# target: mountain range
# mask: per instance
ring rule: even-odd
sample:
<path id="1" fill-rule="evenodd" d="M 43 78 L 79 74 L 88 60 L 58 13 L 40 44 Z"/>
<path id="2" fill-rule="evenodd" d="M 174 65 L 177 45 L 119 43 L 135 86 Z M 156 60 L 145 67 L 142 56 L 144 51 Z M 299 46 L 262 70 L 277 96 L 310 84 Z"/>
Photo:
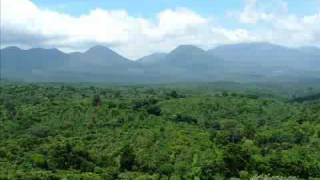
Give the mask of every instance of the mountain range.
<path id="1" fill-rule="evenodd" d="M 192 45 L 181 45 L 168 53 L 157 53 L 146 56 L 134 61 L 126 58 L 120 55 L 108 48 L 103 46 L 95 46 L 84 52 L 65 53 L 55 49 L 48 49 L 36 48 L 25 50 L 15 47 L 8 47 L 1 50 L 1 72 L 2 78 L 15 80 L 36 81 L 51 81 L 103 82 L 131 82 L 142 83 L 146 82 L 151 83 L 160 82 L 190 82 L 199 81 L 203 82 L 222 81 L 290 81 L 320 80 L 320 48 L 314 47 L 290 48 L 268 43 L 240 43 L 242 44 L 222 45 L 207 51 Z"/>

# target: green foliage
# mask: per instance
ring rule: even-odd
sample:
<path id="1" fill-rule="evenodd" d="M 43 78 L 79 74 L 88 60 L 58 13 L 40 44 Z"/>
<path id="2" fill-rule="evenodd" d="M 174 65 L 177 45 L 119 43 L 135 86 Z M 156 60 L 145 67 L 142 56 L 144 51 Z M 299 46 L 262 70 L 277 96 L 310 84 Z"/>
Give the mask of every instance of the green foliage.
<path id="1" fill-rule="evenodd" d="M 175 116 L 174 121 L 177 122 L 194 123 L 197 123 L 197 120 L 194 118 L 190 116 L 178 114 L 178 115 Z"/>
<path id="2" fill-rule="evenodd" d="M 120 169 L 123 171 L 127 170 L 128 171 L 134 170 L 133 169 L 135 165 L 135 155 L 133 151 L 129 146 L 125 146 L 122 150 L 122 152 L 120 156 Z"/>
<path id="3" fill-rule="evenodd" d="M 102 102 L 101 103 L 101 99 L 99 95 L 95 95 L 93 98 L 92 105 L 95 107 L 100 106 Z"/>
<path id="4" fill-rule="evenodd" d="M 93 161 L 88 152 L 81 147 L 77 147 L 69 143 L 61 142 L 59 142 L 52 147 L 51 146 L 48 155 L 48 164 L 49 168 L 54 170 L 58 169 L 65 170 L 72 169 L 79 170 L 82 172 L 91 172 L 93 171 L 95 166 L 96 166 Z"/>
<path id="5" fill-rule="evenodd" d="M 168 92 L 168 96 L 172 98 L 179 98 L 179 93 L 178 95 L 177 91 L 173 90 L 169 93 Z"/>
<path id="6" fill-rule="evenodd" d="M 47 162 L 44 155 L 40 154 L 33 154 L 31 158 L 33 165 L 36 167 L 47 169 L 48 165 L 47 167 Z"/>
<path id="7" fill-rule="evenodd" d="M 81 85 L 37 84 L 8 84 L 1 85 L 0 109 L 0 179 L 156 179 L 202 179 L 206 180 L 238 178 L 243 179 L 303 179 L 320 178 L 320 102 L 316 99 L 299 103 L 280 98 L 277 94 L 267 96 L 263 93 L 230 92 L 221 88 L 217 90 L 207 87 L 203 89 L 188 87 L 181 88 L 137 86 L 102 87 Z"/>
<path id="8" fill-rule="evenodd" d="M 149 107 L 148 106 L 147 111 L 150 115 L 151 114 L 158 116 L 162 115 L 161 114 L 161 110 L 159 106 L 154 105 Z"/>

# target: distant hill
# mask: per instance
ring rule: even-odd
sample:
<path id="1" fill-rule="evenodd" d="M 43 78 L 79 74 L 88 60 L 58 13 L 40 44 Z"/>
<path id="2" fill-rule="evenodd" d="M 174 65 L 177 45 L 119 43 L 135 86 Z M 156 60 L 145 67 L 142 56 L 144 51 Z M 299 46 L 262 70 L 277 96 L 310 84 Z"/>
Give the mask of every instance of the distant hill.
<path id="1" fill-rule="evenodd" d="M 226 45 L 215 48 L 208 51 L 209 54 L 215 55 L 227 61 L 235 62 L 240 63 L 255 64 L 263 66 L 278 67 L 282 68 L 285 67 L 304 68 L 309 67 L 313 68 L 314 63 L 319 63 L 320 65 L 320 61 L 315 54 L 320 53 L 320 49 L 318 52 L 317 49 L 319 48 L 303 48 L 299 49 L 289 48 L 281 46 L 268 43 L 241 43 L 243 44 Z"/>
<path id="2" fill-rule="evenodd" d="M 18 71 L 28 71 L 34 69 L 43 68 L 47 69 L 56 68 L 63 65 L 66 61 L 67 55 L 60 51 L 56 49 L 46 49 L 36 48 L 28 50 L 23 50 L 16 47 L 7 47 L 9 48 L 2 49 L 1 52 L 2 68 L 5 70 L 10 69 Z"/>
<path id="3" fill-rule="evenodd" d="M 52 81 L 83 81 L 116 82 L 153 82 L 203 81 L 207 82 L 218 81 L 250 81 L 320 81 L 320 52 L 319 48 L 313 47 L 291 48 L 281 46 L 268 43 L 240 43 L 242 44 L 224 45 L 206 51 L 195 46 L 191 45 L 182 45 L 167 53 L 156 53 L 141 58 L 136 61 L 130 60 L 103 46 L 96 46 L 89 49 L 85 52 L 64 53 L 56 49 L 46 49 L 36 48 L 27 50 L 23 50 L 16 47 L 9 47 L 0 50 L 1 54 L 2 74 L 5 78 L 12 79 Z"/>
<path id="4" fill-rule="evenodd" d="M 313 101 L 320 100 L 320 93 L 316 94 L 314 94 L 306 96 L 294 98 L 289 101 L 291 102 L 298 102 L 300 103 L 309 101 Z"/>
<path id="5" fill-rule="evenodd" d="M 112 72 L 115 73 L 119 73 L 119 71 L 127 71 L 131 68 L 133 68 L 137 65 L 134 62 L 126 58 L 125 58 L 108 48 L 103 46 L 95 46 L 83 53 L 73 54 L 69 54 L 69 60 L 68 65 L 66 68 L 71 71 L 82 72 L 108 73 Z"/>
<path id="6" fill-rule="evenodd" d="M 319 78 L 318 73 L 320 73 L 320 56 L 317 56 L 315 52 L 315 48 L 312 49 L 312 53 L 305 50 L 290 48 L 285 47 L 268 43 L 242 43 L 240 44 L 226 45 L 215 48 L 207 51 L 209 54 L 214 55 L 225 60 L 226 71 L 244 75 L 245 74 L 253 76 L 258 77 L 258 79 L 279 79 L 279 77 L 286 79 L 301 79 L 315 77 Z"/>
<path id="7" fill-rule="evenodd" d="M 314 55 L 320 56 L 320 48 L 316 47 L 308 46 L 304 47 L 302 47 L 297 50 L 299 50 L 304 53 Z"/>
<path id="8" fill-rule="evenodd" d="M 171 65 L 184 67 L 196 69 L 197 68 L 207 68 L 207 67 L 212 65 L 212 63 L 217 63 L 218 59 L 217 59 L 213 56 L 209 54 L 205 51 L 195 46 L 189 45 L 183 45 L 179 46 L 168 54 L 166 57 L 166 62 L 170 64 Z"/>
<path id="9" fill-rule="evenodd" d="M 2 76 L 6 77 L 17 78 L 24 78 L 28 76 L 36 75 L 39 71 L 48 72 L 53 70 L 57 70 L 63 67 L 68 60 L 68 55 L 56 49 L 46 49 L 36 48 L 27 50 L 23 50 L 16 47 L 9 47 L 1 50 L 0 53 L 1 60 L 1 72 Z"/>
<path id="10" fill-rule="evenodd" d="M 165 59 L 167 55 L 166 53 L 153 53 L 153 54 L 145 56 L 137 60 L 138 63 L 143 64 L 150 64 L 157 63 Z"/>
<path id="11" fill-rule="evenodd" d="M 204 50 L 192 45 L 180 45 L 170 52 L 166 54 L 157 55 L 156 59 L 150 58 L 155 56 L 154 55 L 148 56 L 141 61 L 140 62 L 144 65 L 146 72 L 162 75 L 166 76 L 169 80 L 178 81 L 208 81 L 212 80 L 217 77 L 216 75 L 218 66 L 222 66 L 222 60 L 219 59 L 209 54 Z"/>
<path id="12" fill-rule="evenodd" d="M 27 50 L 23 50 L 16 47 L 9 47 L 1 50 L 2 74 L 4 78 L 10 78 L 22 80 L 45 81 L 114 81 L 130 80 L 132 74 L 139 74 L 140 69 L 138 64 L 119 55 L 107 47 L 99 46 L 95 46 L 83 53 L 75 52 L 77 53 L 64 53 L 56 49 L 47 49 L 35 48 Z"/>

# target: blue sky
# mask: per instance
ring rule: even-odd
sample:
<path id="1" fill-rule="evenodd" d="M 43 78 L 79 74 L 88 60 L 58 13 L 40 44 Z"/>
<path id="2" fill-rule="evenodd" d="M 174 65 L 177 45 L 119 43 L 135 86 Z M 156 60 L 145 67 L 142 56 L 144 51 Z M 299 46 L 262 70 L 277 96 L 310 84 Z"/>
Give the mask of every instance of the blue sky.
<path id="1" fill-rule="evenodd" d="M 226 1 L 222 0 L 89 0 L 72 0 L 68 1 L 62 0 L 34 0 L 32 1 L 41 7 L 61 12 L 67 13 L 72 15 L 77 16 L 88 13 L 93 9 L 98 8 L 110 10 L 126 10 L 130 15 L 134 16 L 147 18 L 154 19 L 158 13 L 166 9 L 170 9 L 181 8 L 181 7 L 190 9 L 204 16 L 213 16 L 218 19 L 225 19 L 224 17 L 227 11 L 235 10 L 240 9 L 244 6 L 243 0 L 230 0 Z M 229 23 L 224 23 L 227 25 L 232 26 L 235 24 Z M 229 21 L 220 20 L 223 22 L 227 22 Z"/>
<path id="2" fill-rule="evenodd" d="M 268 42 L 292 47 L 305 46 L 320 46 L 320 0 L 186 0 L 9 0 L 1 2 L 1 36 L 2 42 L 0 47 L 17 46 L 24 48 L 40 47 L 47 48 L 57 48 L 64 51 L 84 51 L 94 45 L 102 45 L 107 46 L 127 57 L 134 59 L 155 52 L 167 52 L 182 44 L 192 44 L 207 49 L 223 44 L 230 44 L 248 42 Z"/>
<path id="3" fill-rule="evenodd" d="M 35 3 L 42 7 L 56 10 L 69 13 L 74 15 L 78 15 L 86 13 L 92 9 L 96 8 L 111 9 L 123 9 L 127 10 L 130 14 L 138 16 L 151 17 L 157 14 L 161 10 L 169 8 L 184 7 L 192 9 L 195 11 L 204 15 L 209 15 L 213 14 L 218 15 L 223 15 L 226 9 L 235 9 L 239 8 L 244 4 L 239 0 L 231 0 L 226 3 L 226 1 L 206 0 L 194 1 L 196 0 L 157 0 L 159 1 L 151 0 L 139 0 L 135 1 L 129 0 L 93 0 L 89 1 L 83 0 L 72 0 L 67 2 L 63 0 L 51 1 L 53 0 L 34 0 Z"/>
<path id="4" fill-rule="evenodd" d="M 68 13 L 75 16 L 87 13 L 91 10 L 95 8 L 110 9 L 125 9 L 131 14 L 136 16 L 140 16 L 153 18 L 159 11 L 169 8 L 185 7 L 191 9 L 200 14 L 206 16 L 210 16 L 212 15 L 221 17 L 224 16 L 227 11 L 235 10 L 239 10 L 245 6 L 244 0 L 68 0 L 70 1 L 62 0 L 32 0 L 33 2 L 41 7 L 62 12 Z M 282 1 L 288 4 L 288 9 L 290 13 L 298 15 L 303 15 L 315 13 L 319 10 L 319 1 L 315 0 L 288 0 L 286 1 Z M 264 0 L 262 4 L 267 8 L 272 8 L 273 4 L 278 3 L 273 0 Z"/>
<path id="5" fill-rule="evenodd" d="M 88 0 L 68 0 L 70 1 L 62 0 L 31 0 L 40 7 L 69 14 L 75 16 L 79 16 L 87 13 L 96 8 L 111 10 L 126 10 L 130 15 L 145 18 L 154 19 L 158 13 L 166 9 L 187 8 L 203 16 L 210 17 L 214 17 L 216 21 L 225 26 L 231 28 L 242 27 L 244 25 L 225 16 L 229 12 L 238 11 L 242 9 L 246 6 L 245 0 Z M 320 8 L 320 0 L 263 0 L 258 3 L 258 7 L 267 10 L 271 10 L 280 3 L 285 3 L 288 8 L 288 13 L 300 16 L 308 15 L 316 13 Z M 248 28 L 258 28 L 260 27 L 245 26 Z"/>

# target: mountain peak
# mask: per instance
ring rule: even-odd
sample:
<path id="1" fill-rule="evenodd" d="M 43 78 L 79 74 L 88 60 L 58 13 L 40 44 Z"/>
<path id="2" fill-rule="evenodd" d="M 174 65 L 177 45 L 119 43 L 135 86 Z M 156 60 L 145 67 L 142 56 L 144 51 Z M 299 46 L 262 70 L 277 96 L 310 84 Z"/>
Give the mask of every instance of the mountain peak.
<path id="1" fill-rule="evenodd" d="M 86 57 L 87 58 L 91 59 L 95 59 L 97 63 L 99 60 L 100 64 L 102 62 L 108 61 L 111 62 L 111 61 L 115 63 L 131 62 L 130 60 L 120 55 L 114 51 L 107 47 L 99 45 L 97 45 L 87 50 L 84 54 Z"/>
<path id="2" fill-rule="evenodd" d="M 85 53 L 98 53 L 98 54 L 107 52 L 111 53 L 110 52 L 114 53 L 112 50 L 107 47 L 101 45 L 97 45 L 95 46 L 94 46 L 87 50 Z"/>
<path id="3" fill-rule="evenodd" d="M 182 54 L 180 55 L 201 54 L 205 54 L 206 52 L 202 49 L 196 46 L 192 45 L 181 45 L 179 46 L 169 53 L 169 55 L 177 55 Z"/>
<path id="4" fill-rule="evenodd" d="M 204 50 L 196 46 L 192 45 L 181 45 L 177 47 L 172 51 L 191 51 L 189 50 L 194 51 L 203 51 L 204 53 Z"/>
<path id="5" fill-rule="evenodd" d="M 15 46 L 9 46 L 2 49 L 3 50 L 17 50 L 15 51 L 21 50 L 21 49 Z"/>

